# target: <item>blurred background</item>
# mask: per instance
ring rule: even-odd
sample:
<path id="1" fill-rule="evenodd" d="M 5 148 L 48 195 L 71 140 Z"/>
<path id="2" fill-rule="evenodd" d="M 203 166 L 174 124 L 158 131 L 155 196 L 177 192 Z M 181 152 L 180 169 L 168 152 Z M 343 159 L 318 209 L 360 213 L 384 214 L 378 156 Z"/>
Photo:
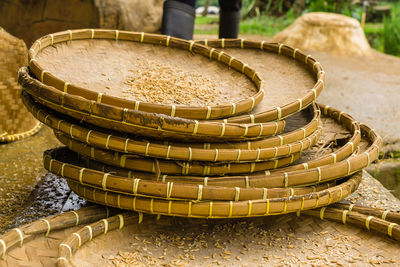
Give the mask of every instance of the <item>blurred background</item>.
<path id="1" fill-rule="evenodd" d="M 251 34 L 271 37 L 284 29 L 294 22 L 295 19 L 307 13 L 314 12 L 327 12 L 340 14 L 352 17 L 360 22 L 366 36 L 371 47 L 381 52 L 397 56 L 400 56 L 400 0 L 388 0 L 384 1 L 376 0 L 365 1 L 361 0 L 347 0 L 243 0 L 242 7 L 242 20 L 240 26 L 240 34 Z M 218 0 L 197 0 L 195 27 L 195 34 L 217 34 L 218 30 Z M 363 20 L 363 10 L 365 15 Z"/>

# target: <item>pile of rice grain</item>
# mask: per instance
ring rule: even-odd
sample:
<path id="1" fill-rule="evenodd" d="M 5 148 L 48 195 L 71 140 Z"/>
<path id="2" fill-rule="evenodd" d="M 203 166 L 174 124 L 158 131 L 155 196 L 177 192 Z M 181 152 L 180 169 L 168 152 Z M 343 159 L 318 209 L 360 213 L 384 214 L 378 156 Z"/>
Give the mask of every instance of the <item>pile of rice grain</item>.
<path id="1" fill-rule="evenodd" d="M 220 104 L 222 99 L 222 103 L 230 102 L 228 96 L 222 86 L 218 84 L 213 80 L 195 72 L 187 72 L 175 69 L 169 66 L 150 61 L 141 61 L 136 64 L 135 69 L 130 70 L 131 74 L 125 84 L 129 85 L 129 88 L 122 91 L 125 98 L 137 100 L 145 102 L 154 103 L 190 105 L 205 105 Z"/>

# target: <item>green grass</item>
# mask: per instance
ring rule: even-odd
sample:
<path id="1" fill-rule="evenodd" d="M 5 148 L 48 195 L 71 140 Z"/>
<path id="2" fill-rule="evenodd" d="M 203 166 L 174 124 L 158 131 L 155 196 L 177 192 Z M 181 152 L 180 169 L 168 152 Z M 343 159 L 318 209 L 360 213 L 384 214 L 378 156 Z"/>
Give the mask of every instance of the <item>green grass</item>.
<path id="1" fill-rule="evenodd" d="M 262 16 L 258 17 L 252 18 L 242 21 L 240 25 L 240 34 L 256 34 L 266 36 L 273 36 L 277 33 L 281 31 L 288 26 L 294 21 L 294 18 L 286 17 L 278 17 L 278 18 L 267 16 Z"/>
<path id="2" fill-rule="evenodd" d="M 377 50 L 384 53 L 391 54 L 396 56 L 400 56 L 400 4 L 392 4 L 391 16 L 384 18 L 383 23 L 366 23 L 364 31 L 369 42 L 372 47 Z"/>
<path id="3" fill-rule="evenodd" d="M 196 16 L 195 23 L 195 25 L 203 25 L 214 24 L 218 25 L 219 18 L 217 17 L 219 16 Z"/>
<path id="4" fill-rule="evenodd" d="M 397 4 L 392 6 L 391 14 L 390 17 L 388 17 L 384 18 L 383 25 L 384 23 L 383 29 L 384 51 L 387 53 L 400 57 L 400 4 Z"/>
<path id="5" fill-rule="evenodd" d="M 370 43 L 371 47 L 381 52 L 384 52 L 384 47 L 383 32 L 384 28 L 383 27 L 383 23 L 366 23 L 364 28 L 364 32 L 366 36 L 369 43 Z"/>
<path id="6" fill-rule="evenodd" d="M 366 23 L 364 30 L 366 36 L 372 48 L 384 53 L 400 56 L 400 3 L 389 3 L 392 6 L 391 17 L 385 18 L 383 23 Z M 291 9 L 285 16 L 279 17 L 275 17 L 264 15 L 247 19 L 240 22 L 240 34 L 253 34 L 270 37 L 281 31 L 294 22 L 295 18 Z M 195 22 L 194 34 L 207 34 L 218 35 L 218 16 L 197 16 Z M 354 16 L 359 10 L 355 8 L 350 12 Z"/>
<path id="7" fill-rule="evenodd" d="M 218 16 L 196 16 L 195 23 L 194 34 L 218 34 L 218 24 L 219 20 Z"/>
<path id="8" fill-rule="evenodd" d="M 278 17 L 278 18 L 267 16 L 261 16 L 243 20 L 241 21 L 239 30 L 240 34 L 255 34 L 265 36 L 274 36 L 277 32 L 281 31 L 288 26 L 294 21 L 294 17 Z M 195 24 L 195 34 L 218 34 L 218 17 L 203 17 L 199 16 L 201 17 L 196 17 Z"/>

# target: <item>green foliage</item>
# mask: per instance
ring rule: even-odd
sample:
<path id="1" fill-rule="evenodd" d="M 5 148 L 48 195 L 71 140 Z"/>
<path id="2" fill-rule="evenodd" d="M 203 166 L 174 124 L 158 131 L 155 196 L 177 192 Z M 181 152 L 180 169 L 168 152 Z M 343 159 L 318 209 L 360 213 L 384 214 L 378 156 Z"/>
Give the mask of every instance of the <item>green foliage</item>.
<path id="1" fill-rule="evenodd" d="M 218 16 L 197 16 L 195 20 L 195 24 L 198 25 L 217 24 L 218 24 L 219 18 L 218 20 Z"/>
<path id="2" fill-rule="evenodd" d="M 307 8 L 304 12 L 304 13 L 313 12 L 327 12 L 343 14 L 344 15 L 355 18 L 355 19 L 360 20 L 361 18 L 362 11 L 362 7 L 360 6 L 356 6 L 352 5 L 351 1 L 343 0 L 307 0 L 306 3 Z"/>
<path id="3" fill-rule="evenodd" d="M 385 53 L 391 54 L 393 55 L 400 56 L 400 4 L 396 4 L 398 5 L 393 5 L 390 17 L 388 17 L 384 18 L 383 23 L 384 24 L 383 29 L 383 37 L 384 49 Z"/>
<path id="4" fill-rule="evenodd" d="M 297 18 L 294 14 L 293 9 L 289 9 L 283 16 L 268 16 L 272 2 L 279 8 L 279 4 L 285 2 L 282 0 L 263 0 L 266 4 L 264 12 L 256 12 L 255 17 L 247 17 L 245 14 L 253 7 L 256 2 L 255 0 L 243 0 L 243 9 L 242 13 L 246 19 L 242 20 L 240 26 L 240 34 L 255 34 L 267 36 L 272 36 L 281 31 L 292 23 Z M 391 8 L 391 16 L 384 19 L 384 23 L 366 23 L 364 31 L 371 46 L 376 50 L 393 55 L 400 56 L 400 3 L 397 1 L 390 1 Z M 354 18 L 360 20 L 363 7 L 354 5 L 348 0 L 306 0 L 306 8 L 303 13 L 314 12 L 331 12 L 343 14 Z M 196 20 L 195 34 L 218 34 L 218 16 L 209 16 L 207 17 L 197 17 Z M 212 4 L 218 0 L 211 0 Z M 206 0 L 198 1 L 200 4 Z"/>
<path id="5" fill-rule="evenodd" d="M 384 48 L 383 31 L 383 24 L 381 23 L 366 23 L 364 28 L 364 32 L 366 36 L 369 43 L 370 43 L 371 47 L 381 52 L 384 52 Z"/>
<path id="6" fill-rule="evenodd" d="M 281 31 L 292 23 L 296 19 L 291 10 L 286 16 L 278 17 L 273 17 L 265 15 L 261 15 L 257 17 L 249 18 L 241 21 L 239 30 L 240 34 L 254 34 L 268 36 L 273 36 L 280 31 Z M 196 17 L 195 24 L 195 34 L 218 34 L 218 17 L 209 17 Z"/>
<path id="7" fill-rule="evenodd" d="M 278 17 L 273 17 L 265 15 L 260 15 L 262 16 L 247 19 L 241 22 L 240 29 L 240 34 L 256 34 L 268 36 L 273 36 L 277 33 L 281 31 L 292 23 L 295 19 L 294 14 L 293 16 L 293 11 L 289 11 L 286 16 Z"/>
<path id="8" fill-rule="evenodd" d="M 203 6 L 204 6 L 204 5 L 206 1 L 207 0 L 197 0 L 196 3 L 196 7 Z M 210 2 L 210 6 L 219 6 L 219 4 L 218 0 L 211 0 Z"/>

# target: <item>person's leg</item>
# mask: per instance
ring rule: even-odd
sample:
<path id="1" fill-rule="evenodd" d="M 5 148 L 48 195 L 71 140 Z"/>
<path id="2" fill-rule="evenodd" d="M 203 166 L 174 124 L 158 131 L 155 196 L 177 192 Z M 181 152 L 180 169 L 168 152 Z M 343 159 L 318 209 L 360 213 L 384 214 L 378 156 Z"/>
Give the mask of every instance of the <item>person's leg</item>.
<path id="1" fill-rule="evenodd" d="M 166 0 L 163 7 L 162 30 L 162 34 L 189 40 L 193 38 L 194 25 L 195 15 L 195 6 L 196 0 Z"/>
<path id="2" fill-rule="evenodd" d="M 241 12 L 242 0 L 219 0 L 220 7 L 219 16 L 219 38 L 238 38 L 240 20 L 241 18 Z"/>

